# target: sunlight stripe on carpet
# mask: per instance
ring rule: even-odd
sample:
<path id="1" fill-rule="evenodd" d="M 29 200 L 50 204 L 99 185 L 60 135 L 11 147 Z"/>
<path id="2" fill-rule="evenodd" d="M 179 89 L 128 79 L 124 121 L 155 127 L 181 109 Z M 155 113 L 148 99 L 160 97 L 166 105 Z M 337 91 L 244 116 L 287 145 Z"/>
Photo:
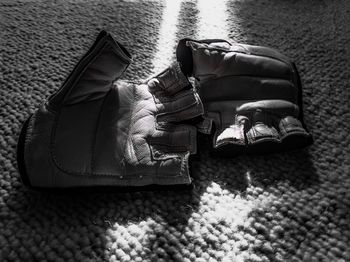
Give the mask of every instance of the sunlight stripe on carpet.
<path id="1" fill-rule="evenodd" d="M 176 43 L 176 34 L 178 23 L 178 18 L 180 11 L 182 0 L 165 0 L 165 7 L 163 12 L 161 25 L 160 27 L 159 36 L 157 44 L 157 52 L 153 60 L 153 72 L 157 73 L 166 68 L 170 64 L 172 57 L 173 59 Z"/>
<path id="2" fill-rule="evenodd" d="M 198 33 L 199 39 L 208 38 L 216 38 L 227 39 L 229 32 L 228 28 L 228 24 L 227 0 L 222 0 L 218 1 L 214 0 L 198 0 L 197 4 L 199 12 L 199 31 Z"/>

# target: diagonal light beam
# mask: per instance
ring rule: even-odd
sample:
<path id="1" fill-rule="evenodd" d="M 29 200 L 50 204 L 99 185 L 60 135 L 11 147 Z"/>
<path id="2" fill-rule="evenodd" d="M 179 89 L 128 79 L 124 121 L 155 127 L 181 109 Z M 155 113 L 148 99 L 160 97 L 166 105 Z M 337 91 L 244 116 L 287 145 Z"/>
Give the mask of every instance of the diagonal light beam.
<path id="1" fill-rule="evenodd" d="M 162 16 L 162 20 L 159 32 L 159 38 L 157 44 L 157 51 L 155 56 L 153 60 L 153 73 L 157 73 L 166 68 L 170 63 L 174 55 L 174 51 L 176 43 L 176 33 L 178 25 L 178 19 L 180 11 L 180 7 L 183 0 L 165 0 L 165 6 L 164 11 Z"/>
<path id="2" fill-rule="evenodd" d="M 229 34 L 228 24 L 227 19 L 228 21 L 227 6 L 227 0 L 198 0 L 197 4 L 199 12 L 199 31 L 198 33 L 199 39 L 209 38 L 213 39 L 214 38 L 227 39 Z"/>

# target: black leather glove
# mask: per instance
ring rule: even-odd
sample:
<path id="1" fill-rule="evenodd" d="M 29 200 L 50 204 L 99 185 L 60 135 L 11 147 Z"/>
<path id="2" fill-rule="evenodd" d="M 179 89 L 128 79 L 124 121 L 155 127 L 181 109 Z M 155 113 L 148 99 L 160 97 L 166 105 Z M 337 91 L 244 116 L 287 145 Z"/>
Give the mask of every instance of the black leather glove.
<path id="1" fill-rule="evenodd" d="M 127 68 L 131 60 L 130 54 L 107 33 L 102 31 L 88 52 L 80 61 L 61 88 L 53 95 L 34 113 L 23 127 L 18 146 L 18 161 L 23 182 L 35 188 L 61 188 L 103 186 L 141 186 L 153 184 L 170 185 L 191 183 L 189 172 L 189 155 L 196 152 L 196 128 L 181 122 L 197 117 L 203 113 L 203 107 L 198 96 L 176 63 L 154 77 L 146 83 L 137 84 L 120 81 L 115 82 Z"/>
<path id="2" fill-rule="evenodd" d="M 215 129 L 199 129 L 206 133 L 213 133 L 212 144 L 215 153 L 225 156 L 240 153 L 261 153 L 274 152 L 305 147 L 312 143 L 312 139 L 303 122 L 302 101 L 302 89 L 299 76 L 294 63 L 290 59 L 273 49 L 264 47 L 239 44 L 232 44 L 224 40 L 199 40 L 184 39 L 179 42 L 177 50 L 177 58 L 185 74 L 195 77 L 198 82 L 198 92 L 205 108 L 205 117 L 212 122 Z"/>

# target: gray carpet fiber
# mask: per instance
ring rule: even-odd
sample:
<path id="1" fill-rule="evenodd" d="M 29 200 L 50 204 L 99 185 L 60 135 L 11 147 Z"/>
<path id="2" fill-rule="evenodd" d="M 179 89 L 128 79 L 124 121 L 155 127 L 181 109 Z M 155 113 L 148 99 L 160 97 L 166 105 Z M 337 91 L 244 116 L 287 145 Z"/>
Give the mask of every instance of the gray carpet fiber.
<path id="1" fill-rule="evenodd" d="M 315 144 L 306 150 L 261 156 L 241 156 L 229 159 L 216 159 L 211 157 L 207 147 L 203 146 L 198 160 L 193 163 L 194 190 L 123 192 L 116 190 L 109 192 L 42 193 L 29 191 L 21 185 L 16 162 L 16 144 L 21 125 L 40 103 L 57 89 L 78 60 L 86 51 L 100 30 L 107 29 L 131 51 L 134 61 L 123 77 L 129 79 L 145 78 L 154 71 L 158 50 L 174 50 L 176 42 L 181 36 L 200 37 L 200 21 L 202 16 L 198 6 L 210 1 L 182 1 L 171 44 L 162 40 L 160 34 L 167 2 L 160 1 L 28 0 L 1 0 L 0 5 L 0 261 L 255 261 L 350 261 L 350 20 L 350 1 L 312 0 L 225 0 L 227 34 L 221 38 L 247 43 L 273 47 L 296 60 L 304 85 L 304 107 L 305 121 L 315 139 Z"/>

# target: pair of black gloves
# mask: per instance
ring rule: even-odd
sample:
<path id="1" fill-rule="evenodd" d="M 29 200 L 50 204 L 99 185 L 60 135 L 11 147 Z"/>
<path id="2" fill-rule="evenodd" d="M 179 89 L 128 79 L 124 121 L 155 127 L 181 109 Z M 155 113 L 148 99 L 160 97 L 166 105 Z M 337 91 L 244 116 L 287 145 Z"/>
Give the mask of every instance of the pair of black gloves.
<path id="1" fill-rule="evenodd" d="M 190 184 L 189 156 L 197 153 L 197 131 L 211 137 L 213 153 L 223 156 L 230 156 L 243 153 L 263 153 L 278 152 L 305 147 L 313 142 L 303 122 L 301 82 L 295 64 L 277 51 L 269 48 L 227 42 L 223 40 L 200 40 L 182 39 L 177 46 L 177 61 L 160 73 L 139 85 L 130 82 L 118 80 L 131 62 L 131 54 L 107 32 L 102 31 L 90 49 L 76 66 L 58 91 L 48 98 L 23 126 L 18 144 L 18 165 L 23 183 L 34 188 L 58 188 L 110 186 L 180 185 Z M 193 77 L 197 80 L 195 89 L 187 78 Z"/>

